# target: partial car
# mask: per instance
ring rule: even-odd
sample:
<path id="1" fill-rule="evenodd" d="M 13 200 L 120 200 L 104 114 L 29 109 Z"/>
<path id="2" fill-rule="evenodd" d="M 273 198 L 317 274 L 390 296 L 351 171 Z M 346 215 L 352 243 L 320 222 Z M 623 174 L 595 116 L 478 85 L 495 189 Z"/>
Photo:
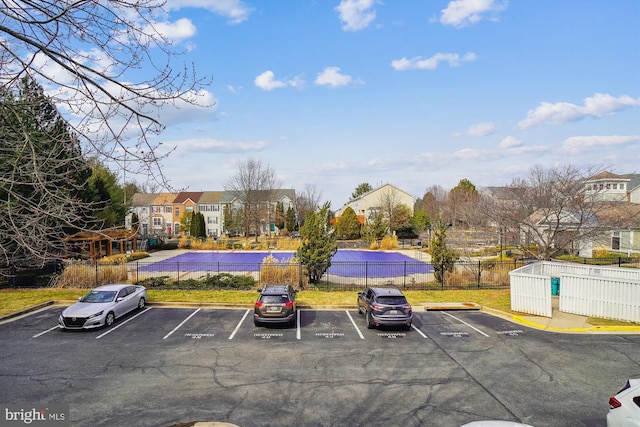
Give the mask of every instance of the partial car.
<path id="1" fill-rule="evenodd" d="M 608 427 L 640 427 L 640 378 L 635 379 L 628 379 L 624 387 L 615 395 L 609 398 L 609 411 L 606 418 Z"/>
<path id="2" fill-rule="evenodd" d="M 282 323 L 291 325 L 295 325 L 297 309 L 295 300 L 297 291 L 289 285 L 265 285 L 262 289 L 257 292 L 261 293 L 255 303 L 254 310 L 254 325 L 259 326 L 266 324 Z"/>
<path id="3" fill-rule="evenodd" d="M 110 284 L 95 288 L 81 298 L 75 303 L 64 310 L 59 317 L 59 327 L 66 329 L 88 329 L 112 325 L 116 319 L 136 309 L 144 308 L 147 298 L 146 288 L 142 286 L 126 284 Z"/>
<path id="4" fill-rule="evenodd" d="M 413 320 L 412 308 L 404 295 L 399 289 L 391 287 L 366 287 L 363 292 L 358 293 L 357 304 L 359 314 L 364 314 L 366 319 L 366 324 L 369 329 L 380 326 L 404 326 L 408 329 L 410 328 Z"/>

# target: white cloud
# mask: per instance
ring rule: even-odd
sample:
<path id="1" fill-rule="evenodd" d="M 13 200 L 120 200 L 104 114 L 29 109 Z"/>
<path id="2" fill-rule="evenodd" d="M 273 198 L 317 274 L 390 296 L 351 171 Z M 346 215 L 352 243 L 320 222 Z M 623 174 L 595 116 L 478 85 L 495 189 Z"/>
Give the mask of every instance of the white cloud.
<path id="1" fill-rule="evenodd" d="M 398 71 L 402 71 L 412 69 L 425 69 L 432 70 L 437 68 L 440 62 L 447 62 L 450 66 L 455 67 L 461 65 L 462 62 L 471 62 L 476 60 L 476 55 L 473 53 L 468 53 L 461 57 L 457 54 L 449 53 L 437 53 L 430 58 L 424 59 L 421 57 L 416 57 L 409 59 L 405 57 L 399 60 L 395 60 L 391 62 L 391 66 Z"/>
<path id="2" fill-rule="evenodd" d="M 560 151 L 573 155 L 588 151 L 600 149 L 608 150 L 614 147 L 632 144 L 636 144 L 636 152 L 640 149 L 640 146 L 637 146 L 640 142 L 640 135 L 611 135 L 607 136 L 577 136 L 568 138 L 563 141 Z"/>
<path id="3" fill-rule="evenodd" d="M 205 139 L 191 139 L 172 141 L 167 141 L 164 145 L 175 146 L 175 154 L 181 156 L 191 153 L 205 154 L 206 153 L 241 153 L 253 151 L 260 151 L 269 148 L 271 144 L 265 141 L 241 142 L 219 140 L 215 139 L 203 138 Z"/>
<path id="4" fill-rule="evenodd" d="M 340 74 L 340 67 L 326 67 L 322 72 L 318 74 L 314 84 L 319 85 L 324 85 L 329 86 L 334 88 L 343 86 L 348 85 L 354 83 L 362 83 L 360 80 L 354 79 L 350 76 L 345 74 Z"/>
<path id="5" fill-rule="evenodd" d="M 247 20 L 254 9 L 246 5 L 240 0 L 168 0 L 166 6 L 170 10 L 178 10 L 184 8 L 198 8 L 205 9 L 211 12 L 226 18 L 229 24 L 237 24 Z"/>
<path id="6" fill-rule="evenodd" d="M 185 18 L 182 18 L 172 23 L 168 22 L 158 22 L 153 24 L 153 30 L 157 31 L 161 35 L 168 40 L 180 41 L 194 36 L 196 32 L 196 28 L 190 20 Z"/>
<path id="7" fill-rule="evenodd" d="M 581 120 L 588 117 L 601 117 L 621 110 L 628 107 L 640 105 L 640 98 L 633 98 L 629 96 L 614 97 L 608 94 L 603 94 L 597 93 L 592 97 L 585 98 L 583 106 L 564 102 L 554 103 L 542 102 L 538 108 L 529 111 L 526 118 L 518 123 L 518 127 L 524 129 L 537 125 L 546 123 L 555 124 L 563 124 L 569 122 Z"/>
<path id="8" fill-rule="evenodd" d="M 490 122 L 484 122 L 474 125 L 470 126 L 468 129 L 461 133 L 454 133 L 453 136 L 484 136 L 489 135 L 495 132 L 496 130 L 494 123 Z"/>
<path id="9" fill-rule="evenodd" d="M 346 31 L 357 31 L 366 28 L 375 19 L 376 15 L 375 11 L 372 8 L 374 4 L 374 0 L 342 0 L 339 5 L 335 9 L 339 12 L 339 17 L 343 24 L 342 28 Z"/>
<path id="10" fill-rule="evenodd" d="M 501 2 L 494 0 L 454 0 L 449 2 L 446 8 L 442 10 L 440 21 L 443 25 L 450 25 L 459 28 L 474 24 L 480 21 L 487 15 L 489 15 L 488 19 L 493 20 L 498 20 L 498 13 L 506 9 L 507 5 L 507 1 Z"/>
<path id="11" fill-rule="evenodd" d="M 284 81 L 275 79 L 275 75 L 272 71 L 268 70 L 261 74 L 255 78 L 254 83 L 256 86 L 264 90 L 269 91 L 279 88 L 290 87 L 299 88 L 299 89 L 303 88 L 306 84 L 302 76 L 296 76 L 291 79 Z"/>
<path id="12" fill-rule="evenodd" d="M 499 147 L 502 149 L 511 149 L 517 147 L 522 146 L 522 141 L 515 138 L 511 136 L 506 136 L 500 143 Z"/>

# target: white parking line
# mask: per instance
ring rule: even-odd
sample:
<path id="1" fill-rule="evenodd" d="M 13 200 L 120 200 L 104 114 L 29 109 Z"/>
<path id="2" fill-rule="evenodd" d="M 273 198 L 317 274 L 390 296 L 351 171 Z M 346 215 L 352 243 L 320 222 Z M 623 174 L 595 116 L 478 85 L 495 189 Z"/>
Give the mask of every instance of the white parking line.
<path id="1" fill-rule="evenodd" d="M 413 323 L 411 326 L 415 331 L 416 331 L 424 338 L 426 339 L 427 337 L 424 333 L 417 328 Z"/>
<path id="2" fill-rule="evenodd" d="M 297 330 L 296 333 L 296 337 L 299 341 L 301 338 L 301 311 L 303 310 L 297 310 L 297 319 L 296 326 Z"/>
<path id="3" fill-rule="evenodd" d="M 54 330 L 61 328 L 59 327 L 61 326 L 57 325 L 56 326 L 44 331 L 33 336 L 32 337 L 32 338 L 36 338 Z"/>
<path id="4" fill-rule="evenodd" d="M 143 311 L 130 318 L 114 327 L 113 327 L 102 334 L 96 337 L 96 339 L 98 339 L 108 334 L 122 326 L 139 316 L 150 310 L 153 307 L 148 307 Z"/>
<path id="5" fill-rule="evenodd" d="M 361 339 L 364 339 L 364 337 L 360 330 L 356 324 L 348 310 L 344 310 L 351 321 L 353 325 Z"/>
<path id="6" fill-rule="evenodd" d="M 249 313 L 250 313 L 251 309 L 247 309 L 245 313 L 228 339 L 230 340 L 234 338 L 235 335 L 238 331 L 241 325 Z"/>
<path id="7" fill-rule="evenodd" d="M 442 311 L 443 314 L 447 315 L 460 322 L 468 326 L 479 333 L 486 337 L 488 337 L 490 336 L 483 332 L 466 322 L 450 314 L 445 311 Z"/>
<path id="8" fill-rule="evenodd" d="M 183 325 L 192 317 L 202 309 L 200 308 L 197 309 L 197 310 L 190 315 L 177 326 L 175 328 L 162 338 L 163 340 L 168 338 L 170 336 L 176 331 Z"/>

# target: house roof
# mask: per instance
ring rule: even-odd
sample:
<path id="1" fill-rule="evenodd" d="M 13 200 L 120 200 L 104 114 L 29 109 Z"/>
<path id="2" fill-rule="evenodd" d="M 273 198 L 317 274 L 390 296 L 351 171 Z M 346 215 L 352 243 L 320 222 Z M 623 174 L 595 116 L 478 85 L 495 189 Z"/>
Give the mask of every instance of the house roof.
<path id="1" fill-rule="evenodd" d="M 285 198 L 287 198 L 292 201 L 295 200 L 295 189 L 278 189 L 276 190 L 257 190 L 252 192 L 252 195 L 255 201 L 280 201 Z M 230 203 L 237 199 L 241 200 L 244 192 L 238 191 L 225 191 L 220 202 L 225 203 Z"/>
<path id="2" fill-rule="evenodd" d="M 198 203 L 200 196 L 204 193 L 202 192 L 180 192 L 178 194 L 173 201 L 174 204 L 183 204 L 189 200 L 190 200 L 194 203 Z"/>
<path id="3" fill-rule="evenodd" d="M 628 202 L 604 202 L 600 204 L 601 208 L 596 211 L 596 216 L 600 224 L 605 226 L 619 228 L 632 229 L 636 230 L 640 229 L 640 204 Z"/>
<path id="4" fill-rule="evenodd" d="M 640 229 L 640 204 L 625 202 L 600 202 L 592 206 L 593 210 L 588 210 L 584 212 L 574 211 L 564 211 L 559 213 L 560 217 L 559 224 L 568 227 L 579 224 L 583 226 L 592 227 L 599 227 L 625 229 Z M 530 221 L 540 226 L 556 223 L 556 213 L 546 213 L 541 209 L 529 216 Z M 591 212 L 590 218 L 582 219 L 589 212 Z"/>
<path id="5" fill-rule="evenodd" d="M 604 180 L 610 180 L 614 179 L 621 180 L 626 180 L 627 178 L 626 176 L 622 175 L 618 175 L 608 171 L 604 171 L 588 179 L 587 182 L 593 181 Z"/>
<path id="6" fill-rule="evenodd" d="M 220 203 L 222 200 L 224 193 L 224 191 L 204 191 L 200 197 L 198 201 L 198 203 L 202 204 L 211 203 Z"/>
<path id="7" fill-rule="evenodd" d="M 158 195 L 155 193 L 136 193 L 130 198 L 131 206 L 147 206 L 151 205 L 154 200 Z"/>
<path id="8" fill-rule="evenodd" d="M 640 174 L 634 174 L 627 174 L 623 176 L 629 179 L 629 184 L 628 189 L 631 190 L 640 187 Z"/>
<path id="9" fill-rule="evenodd" d="M 172 193 L 157 193 L 156 196 L 151 204 L 152 205 L 163 205 L 172 204 L 177 195 L 178 194 Z"/>

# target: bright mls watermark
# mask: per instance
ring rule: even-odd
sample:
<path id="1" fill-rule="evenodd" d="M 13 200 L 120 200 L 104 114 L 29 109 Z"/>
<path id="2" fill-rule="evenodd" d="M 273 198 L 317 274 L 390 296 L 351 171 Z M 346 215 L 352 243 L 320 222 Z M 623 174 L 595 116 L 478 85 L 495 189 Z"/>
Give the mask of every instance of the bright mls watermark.
<path id="1" fill-rule="evenodd" d="M 61 404 L 48 404 L 42 405 L 22 404 L 0 404 L 0 426 L 20 426 L 29 425 L 39 427 L 66 427 L 70 426 L 69 405 Z"/>

